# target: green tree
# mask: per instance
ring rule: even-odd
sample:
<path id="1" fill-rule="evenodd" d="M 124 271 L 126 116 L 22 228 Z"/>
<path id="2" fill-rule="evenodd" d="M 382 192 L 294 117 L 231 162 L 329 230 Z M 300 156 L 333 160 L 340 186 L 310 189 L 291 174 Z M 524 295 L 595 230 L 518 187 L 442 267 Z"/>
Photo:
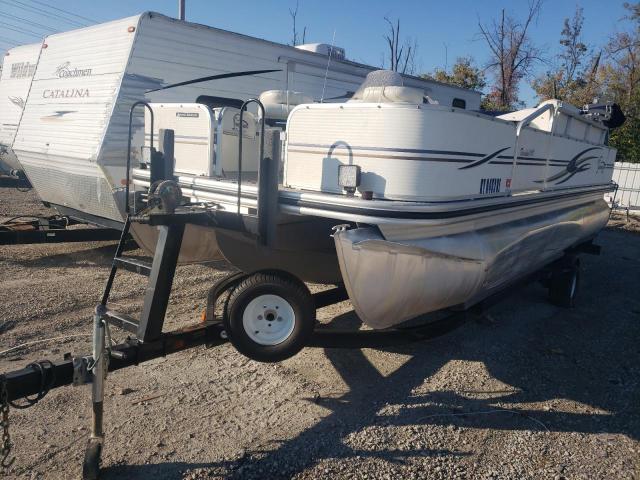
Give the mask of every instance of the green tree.
<path id="1" fill-rule="evenodd" d="M 628 119 L 623 126 L 611 132 L 610 145 L 618 149 L 618 158 L 625 161 L 634 162 L 640 162 L 640 2 L 623 4 L 628 13 L 625 18 L 627 30 L 615 33 L 611 38 L 606 48 L 607 62 L 600 70 L 599 76 L 603 98 L 612 100 L 619 104 Z"/>
<path id="2" fill-rule="evenodd" d="M 598 66 L 600 62 L 600 54 L 596 54 L 589 63 L 593 66 L 585 71 L 585 75 L 577 78 L 572 81 L 567 81 L 565 75 L 565 71 L 549 71 L 543 76 L 538 77 L 532 81 L 531 85 L 540 101 L 551 99 L 555 99 L 562 100 L 577 107 L 581 107 L 586 104 L 591 103 L 601 95 L 601 87 L 597 80 Z"/>
<path id="3" fill-rule="evenodd" d="M 612 131 L 609 140 L 610 145 L 618 149 L 618 158 L 625 161 L 640 162 L 640 2 L 632 3 L 624 2 L 624 7 L 628 12 L 620 24 L 622 29 L 614 34 L 600 52 L 595 55 L 588 55 L 589 47 L 582 42 L 581 33 L 584 20 L 582 13 L 582 9 L 578 8 L 572 19 L 565 19 L 563 29 L 560 35 L 561 52 L 556 58 L 556 67 L 531 83 L 540 100 L 555 98 L 565 101 L 579 107 L 594 101 L 613 101 L 620 105 L 627 119 L 623 126 Z"/>
<path id="4" fill-rule="evenodd" d="M 533 80 L 532 87 L 541 101 L 553 98 L 566 101 L 577 106 L 581 106 L 592 101 L 597 94 L 598 87 L 595 81 L 595 76 L 600 60 L 600 53 L 589 59 L 588 47 L 582 40 L 581 36 L 584 22 L 583 9 L 577 6 L 573 19 L 565 18 L 559 41 L 562 48 L 555 60 L 556 67 L 545 74 Z"/>
<path id="5" fill-rule="evenodd" d="M 483 71 L 475 66 L 471 57 L 458 57 L 450 72 L 443 69 L 435 69 L 432 73 L 422 74 L 421 78 L 431 79 L 439 82 L 458 86 L 467 89 L 476 90 L 480 91 L 485 87 L 486 83 Z"/>

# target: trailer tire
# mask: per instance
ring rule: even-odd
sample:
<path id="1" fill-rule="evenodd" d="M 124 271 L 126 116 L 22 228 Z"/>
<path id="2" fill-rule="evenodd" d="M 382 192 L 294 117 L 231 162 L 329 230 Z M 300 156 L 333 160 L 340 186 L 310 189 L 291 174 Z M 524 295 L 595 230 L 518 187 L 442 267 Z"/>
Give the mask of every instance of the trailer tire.
<path id="1" fill-rule="evenodd" d="M 228 304 L 223 320 L 229 339 L 237 350 L 251 359 L 263 362 L 277 362 L 294 356 L 305 346 L 314 329 L 315 323 L 315 308 L 312 296 L 304 283 L 291 276 L 275 272 L 261 272 L 249 276 L 240 282 L 233 290 L 228 299 Z"/>
<path id="2" fill-rule="evenodd" d="M 549 297 L 551 302 L 555 305 L 565 308 L 571 308 L 575 307 L 580 281 L 580 276 L 579 259 L 572 257 L 568 257 L 562 261 L 556 270 L 551 273 L 548 284 Z"/>

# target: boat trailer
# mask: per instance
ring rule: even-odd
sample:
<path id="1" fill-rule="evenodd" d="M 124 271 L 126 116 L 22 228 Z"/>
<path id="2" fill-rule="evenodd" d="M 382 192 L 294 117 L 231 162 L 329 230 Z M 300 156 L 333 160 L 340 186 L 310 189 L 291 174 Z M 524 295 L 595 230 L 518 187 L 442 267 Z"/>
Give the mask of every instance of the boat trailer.
<path id="1" fill-rule="evenodd" d="M 27 408 L 35 405 L 51 390 L 62 386 L 91 384 L 92 419 L 91 434 L 86 446 L 83 467 L 83 480 L 99 479 L 101 451 L 105 440 L 103 409 L 107 373 L 199 346 L 214 347 L 224 345 L 230 340 L 227 332 L 228 300 L 235 286 L 256 273 L 235 272 L 220 280 L 209 290 L 206 312 L 201 322 L 169 332 L 162 331 L 184 231 L 186 224 L 203 225 L 215 221 L 217 225 L 227 222 L 227 227 L 237 222 L 237 214 L 218 211 L 183 212 L 153 214 L 128 218 L 121 236 L 101 302 L 96 308 L 93 320 L 93 350 L 91 354 L 75 356 L 67 354 L 59 361 L 45 360 L 31 363 L 22 369 L 0 374 L 0 463 L 5 469 L 12 465 L 9 420 L 9 408 Z M 450 332 L 473 318 L 478 318 L 486 308 L 523 285 L 541 277 L 537 275 L 525 279 L 468 310 L 451 311 L 443 318 L 416 326 L 386 330 L 340 330 L 329 327 L 316 327 L 304 346 L 323 348 L 381 348 L 432 339 Z M 119 268 L 147 276 L 148 282 L 140 317 L 135 318 L 108 308 L 109 295 Z M 151 264 L 122 254 L 131 222 L 144 222 L 158 227 L 160 231 L 157 247 Z M 318 309 L 347 300 L 347 293 L 341 285 L 312 294 L 314 312 Z M 110 330 L 113 326 L 125 330 L 130 335 L 123 343 L 112 345 Z M 583 247 L 586 253 L 599 253 L 598 247 L 590 244 Z"/>
<path id="2" fill-rule="evenodd" d="M 169 332 L 162 332 L 185 228 L 189 224 L 212 227 L 243 233 L 261 245 L 268 245 L 274 205 L 277 200 L 278 178 L 278 155 L 265 156 L 261 144 L 258 180 L 259 187 L 257 212 L 245 214 L 197 205 L 178 205 L 176 194 L 177 184 L 168 178 L 151 188 L 146 203 L 146 209 L 130 212 L 128 190 L 126 198 L 127 218 L 123 227 L 102 298 L 94 311 L 92 353 L 78 356 L 65 355 L 61 361 L 46 360 L 32 363 L 22 369 L 0 374 L 0 464 L 7 469 L 12 464 L 9 422 L 9 408 L 27 408 L 36 404 L 52 389 L 68 385 L 91 384 L 92 418 L 91 434 L 86 447 L 83 465 L 83 479 L 98 479 L 101 453 L 104 441 L 103 410 L 107 373 L 198 346 L 216 347 L 231 341 L 243 354 L 243 347 L 230 333 L 230 313 L 237 298 L 234 292 L 251 284 L 251 279 L 276 279 L 281 287 L 305 291 L 303 300 L 310 310 L 306 315 L 313 328 L 302 345 L 291 346 L 286 352 L 268 349 L 262 352 L 253 352 L 252 358 L 265 361 L 278 361 L 293 355 L 303 347 L 338 348 L 378 348 L 431 339 L 449 332 L 466 322 L 471 317 L 480 314 L 483 308 L 499 300 L 511 291 L 534 279 L 540 279 L 539 272 L 467 309 L 449 310 L 443 318 L 416 326 L 386 330 L 343 331 L 316 326 L 315 310 L 349 299 L 342 285 L 312 294 L 303 283 L 285 272 L 275 271 L 241 272 L 233 273 L 219 281 L 209 290 L 206 312 L 200 323 Z M 119 268 L 149 277 L 139 318 L 114 311 L 107 304 Z M 141 223 L 158 228 L 159 233 L 152 263 L 122 255 L 132 223 Z M 113 326 L 128 332 L 129 336 L 123 343 L 112 345 L 110 330 Z M 573 266 L 564 262 L 556 263 L 551 268 L 562 276 L 572 271 Z M 599 253 L 599 248 L 589 242 L 580 248 L 589 253 Z M 131 107 L 131 116 L 136 105 L 149 106 L 143 102 L 138 102 Z M 278 318 L 276 313 L 273 317 L 274 326 Z M 575 251 L 565 258 L 573 258 Z M 264 141 L 264 124 L 261 139 Z M 170 130 L 167 139 L 173 137 Z"/>
<path id="3" fill-rule="evenodd" d="M 83 479 L 98 479 L 101 452 L 104 440 L 103 405 L 107 373 L 202 345 L 213 347 L 229 342 L 223 313 L 217 312 L 216 305 L 227 297 L 234 286 L 251 275 L 241 272 L 231 274 L 214 285 L 209 292 L 205 317 L 202 322 L 170 332 L 162 332 L 167 307 L 185 226 L 189 224 L 237 223 L 237 214 L 204 211 L 197 212 L 164 213 L 130 217 L 125 224 L 101 302 L 96 308 L 93 321 L 93 350 L 91 354 L 77 356 L 65 355 L 61 361 L 46 360 L 29 364 L 25 368 L 0 375 L 0 410 L 2 426 L 0 452 L 1 465 L 8 468 L 13 461 L 10 457 L 9 407 L 27 408 L 36 404 L 52 389 L 68 385 L 92 384 L 92 428 L 85 452 L 83 467 Z M 305 346 L 327 348 L 376 348 L 429 339 L 446 333 L 466 322 L 466 312 L 460 312 L 445 319 L 417 327 L 387 331 L 341 331 L 330 328 L 317 328 Z M 148 283 L 139 320 L 108 308 L 109 295 L 119 267 L 148 277 Z M 159 227 L 160 233 L 153 261 L 149 263 L 122 255 L 131 222 L 142 222 Z M 346 292 L 340 285 L 330 289 L 313 294 L 314 310 L 348 299 Z M 110 330 L 113 326 L 127 331 L 131 335 L 122 343 L 112 346 Z"/>

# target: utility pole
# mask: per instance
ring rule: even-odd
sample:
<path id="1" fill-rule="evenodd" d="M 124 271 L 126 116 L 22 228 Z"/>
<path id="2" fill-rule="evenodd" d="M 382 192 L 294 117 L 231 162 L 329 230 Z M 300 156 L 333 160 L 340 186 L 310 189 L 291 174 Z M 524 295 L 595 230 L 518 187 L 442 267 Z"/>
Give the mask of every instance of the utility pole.
<path id="1" fill-rule="evenodd" d="M 443 43 L 443 44 L 445 52 L 445 72 L 449 71 L 448 70 L 448 44 L 444 42 Z"/>
<path id="2" fill-rule="evenodd" d="M 185 1 L 187 0 L 178 0 L 179 14 L 179 19 L 184 21 L 185 19 Z"/>

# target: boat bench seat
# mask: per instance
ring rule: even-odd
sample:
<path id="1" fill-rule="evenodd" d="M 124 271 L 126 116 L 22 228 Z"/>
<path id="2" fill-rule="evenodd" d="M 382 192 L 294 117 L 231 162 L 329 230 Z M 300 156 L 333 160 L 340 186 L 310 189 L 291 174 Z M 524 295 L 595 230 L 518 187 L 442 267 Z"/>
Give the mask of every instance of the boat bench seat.
<path id="1" fill-rule="evenodd" d="M 314 99 L 299 92 L 283 90 L 269 90 L 260 94 L 259 99 L 265 109 L 265 117 L 270 120 L 287 120 L 289 113 L 298 105 L 308 103 L 314 103 Z"/>

